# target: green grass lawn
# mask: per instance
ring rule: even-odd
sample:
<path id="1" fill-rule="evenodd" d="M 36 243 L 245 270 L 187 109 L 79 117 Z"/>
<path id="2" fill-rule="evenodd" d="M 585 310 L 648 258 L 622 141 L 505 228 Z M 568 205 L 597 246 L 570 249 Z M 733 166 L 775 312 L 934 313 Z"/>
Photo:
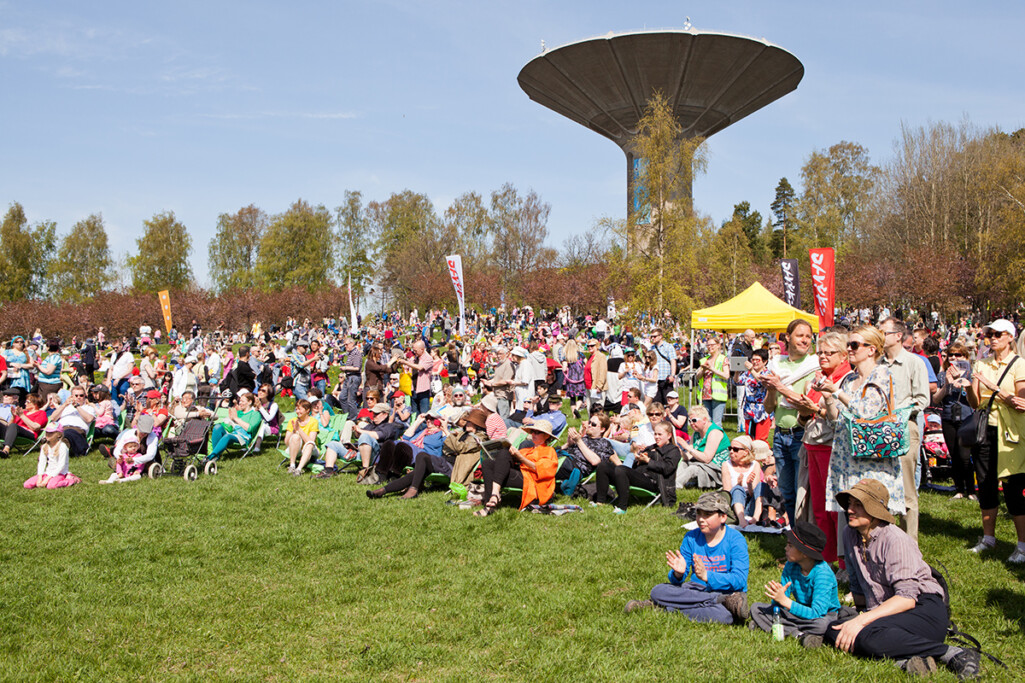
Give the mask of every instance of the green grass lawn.
<path id="1" fill-rule="evenodd" d="M 0 461 L 0 550 L 0 680 L 326 679 L 373 680 L 681 680 L 897 680 L 905 677 L 890 664 L 860 661 L 830 650 L 804 651 L 795 642 L 773 643 L 768 635 L 732 627 L 696 625 L 664 612 L 622 613 L 626 599 L 642 597 L 666 575 L 664 552 L 681 542 L 681 522 L 660 507 L 615 517 L 608 507 L 556 518 L 502 509 L 486 520 L 444 504 L 445 493 L 431 492 L 413 501 L 367 499 L 351 474 L 324 481 L 286 476 L 271 453 L 223 465 L 220 475 L 189 484 L 172 478 L 101 487 L 96 482 L 110 472 L 96 454 L 72 462 L 84 483 L 66 491 L 25 491 L 20 484 L 34 472 L 35 458 Z M 992 680 L 1019 680 L 1025 664 L 1025 569 L 1001 561 L 1012 551 L 1010 521 L 1000 520 L 998 550 L 981 560 L 965 551 L 978 535 L 975 505 L 925 493 L 922 506 L 922 542 L 927 558 L 950 568 L 956 621 L 1011 667 L 1010 673 L 984 665 Z M 779 574 L 774 558 L 783 555 L 783 537 L 751 537 L 751 598 L 761 599 L 761 585 Z M 944 671 L 937 680 L 954 680 Z"/>

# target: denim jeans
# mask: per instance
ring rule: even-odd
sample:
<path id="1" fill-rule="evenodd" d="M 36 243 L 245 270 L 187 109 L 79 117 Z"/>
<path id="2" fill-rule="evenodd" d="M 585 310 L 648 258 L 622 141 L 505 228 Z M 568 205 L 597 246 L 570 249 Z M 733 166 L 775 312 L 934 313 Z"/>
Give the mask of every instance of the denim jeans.
<path id="1" fill-rule="evenodd" d="M 797 480 L 799 465 L 799 454 L 802 444 L 804 433 L 804 428 L 797 428 L 791 433 L 784 432 L 777 428 L 774 433 L 773 446 L 773 452 L 776 463 L 779 485 L 790 525 L 795 522 L 795 513 L 797 489 Z"/>
<path id="2" fill-rule="evenodd" d="M 717 425 L 722 426 L 722 422 L 724 418 L 725 408 L 725 401 L 709 400 L 702 400 L 702 406 L 709 412 L 712 422 Z"/>
<path id="3" fill-rule="evenodd" d="M 304 384 L 296 382 L 293 386 L 294 397 L 296 401 L 308 399 L 309 385 Z"/>
<path id="4" fill-rule="evenodd" d="M 752 494 L 748 490 L 745 486 L 740 485 L 734 486 L 731 491 L 731 507 L 738 504 L 742 504 L 744 513 L 749 517 L 754 516 L 755 507 L 757 500 L 764 494 L 762 493 L 763 483 L 757 483 Z"/>
<path id="5" fill-rule="evenodd" d="M 421 393 L 414 393 L 412 397 L 412 408 L 414 414 L 424 414 L 430 411 L 431 393 L 429 390 Z"/>

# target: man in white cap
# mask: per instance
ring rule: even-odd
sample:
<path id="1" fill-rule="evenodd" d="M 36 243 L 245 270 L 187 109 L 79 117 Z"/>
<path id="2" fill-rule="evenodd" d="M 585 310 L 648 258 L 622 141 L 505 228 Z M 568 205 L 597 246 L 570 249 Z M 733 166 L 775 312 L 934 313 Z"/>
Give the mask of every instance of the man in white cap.
<path id="1" fill-rule="evenodd" d="M 524 410 L 526 401 L 534 396 L 534 378 L 532 365 L 525 362 L 529 356 L 528 350 L 520 346 L 515 346 L 512 351 L 510 357 L 514 370 L 513 391 L 514 389 L 513 406 L 515 411 Z"/>

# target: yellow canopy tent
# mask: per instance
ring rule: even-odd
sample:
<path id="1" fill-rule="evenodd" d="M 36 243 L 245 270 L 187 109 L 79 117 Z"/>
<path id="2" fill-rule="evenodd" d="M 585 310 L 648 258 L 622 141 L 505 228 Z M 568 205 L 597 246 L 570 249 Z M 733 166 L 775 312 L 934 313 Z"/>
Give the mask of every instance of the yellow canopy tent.
<path id="1" fill-rule="evenodd" d="M 751 329 L 757 332 L 782 331 L 795 319 L 807 320 L 816 334 L 819 330 L 818 317 L 788 305 L 765 288 L 758 282 L 754 282 L 749 288 L 725 302 L 708 308 L 692 311 L 691 329 L 705 329 L 736 333 Z"/>

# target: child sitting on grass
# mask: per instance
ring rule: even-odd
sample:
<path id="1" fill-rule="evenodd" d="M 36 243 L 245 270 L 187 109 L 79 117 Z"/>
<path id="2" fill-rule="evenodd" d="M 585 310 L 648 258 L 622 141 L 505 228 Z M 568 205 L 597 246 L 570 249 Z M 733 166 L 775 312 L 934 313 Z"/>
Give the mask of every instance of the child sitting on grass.
<path id="1" fill-rule="evenodd" d="M 53 489 L 71 486 L 80 482 L 79 478 L 69 472 L 69 445 L 63 438 L 62 428 L 54 422 L 45 427 L 45 442 L 41 448 L 37 468 L 37 474 L 24 482 L 24 488 L 28 489 L 39 488 Z"/>
<path id="2" fill-rule="evenodd" d="M 798 521 L 791 530 L 787 530 L 786 562 L 779 582 L 771 580 L 765 587 L 765 594 L 772 600 L 772 604 L 756 603 L 751 605 L 751 617 L 754 625 L 766 632 L 771 632 L 774 616 L 774 606 L 779 606 L 779 612 L 785 636 L 799 638 L 808 635 L 822 636 L 829 624 L 837 620 L 840 608 L 836 578 L 828 563 L 824 561 L 822 553 L 826 543 L 826 536 L 816 525 L 803 521 Z"/>
<path id="3" fill-rule="evenodd" d="M 762 514 L 762 471 L 760 466 L 755 460 L 752 441 L 749 436 L 743 435 L 732 440 L 729 450 L 729 461 L 722 464 L 722 489 L 730 496 L 732 507 L 737 519 L 737 525 L 742 528 L 751 523 L 757 523 Z"/>
<path id="4" fill-rule="evenodd" d="M 625 607 L 627 613 L 642 609 L 656 607 L 681 614 L 694 622 L 743 623 L 748 617 L 746 594 L 749 565 L 749 556 L 746 540 L 738 530 L 726 525 L 728 505 L 718 493 L 713 491 L 702 494 L 695 505 L 698 528 L 685 534 L 679 550 L 665 553 L 669 569 L 668 582 L 657 585 L 652 589 L 649 600 L 630 600 Z M 684 580 L 692 573 L 690 582 Z"/>
<path id="5" fill-rule="evenodd" d="M 115 471 L 108 479 L 100 480 L 99 484 L 122 483 L 141 479 L 144 462 L 136 462 L 136 460 L 146 458 L 144 454 L 140 456 L 140 440 L 135 433 L 129 432 L 115 448 L 114 456 L 116 460 Z"/>

